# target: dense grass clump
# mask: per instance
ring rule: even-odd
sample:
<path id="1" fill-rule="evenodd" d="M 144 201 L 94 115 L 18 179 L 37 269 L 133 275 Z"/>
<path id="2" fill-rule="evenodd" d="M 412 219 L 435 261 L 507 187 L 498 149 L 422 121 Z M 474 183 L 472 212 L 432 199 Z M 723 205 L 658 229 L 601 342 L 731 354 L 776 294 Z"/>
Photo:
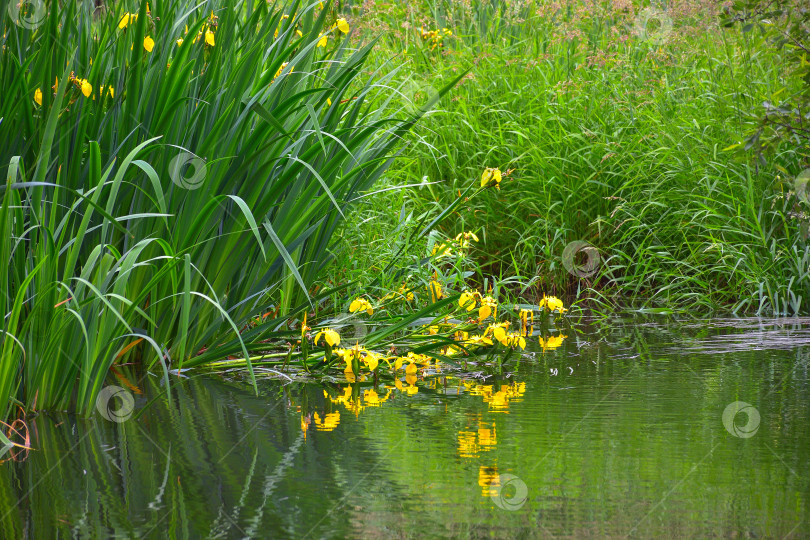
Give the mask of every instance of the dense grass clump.
<path id="1" fill-rule="evenodd" d="M 369 189 L 389 164 L 394 149 L 415 119 L 394 120 L 367 106 L 367 99 L 386 86 L 384 77 L 370 77 L 362 73 L 373 45 L 348 47 L 348 23 L 329 7 L 298 2 L 274 6 L 264 1 L 195 3 L 155 0 L 148 2 L 114 2 L 97 9 L 94 2 L 46 2 L 48 12 L 23 14 L 17 22 L 37 19 L 36 24 L 16 24 L 9 16 L 2 19 L 0 158 L 7 181 L 0 192 L 0 313 L 4 314 L 0 347 L 0 418 L 17 403 L 27 407 L 87 410 L 112 366 L 129 360 L 163 373 L 235 355 L 247 360 L 274 340 L 293 335 L 286 320 L 320 298 L 313 287 L 328 261 L 332 235 L 358 193 Z"/>
<path id="2" fill-rule="evenodd" d="M 718 6 L 706 3 L 680 4 L 653 16 L 643 5 L 582 2 L 445 2 L 393 6 L 381 3 L 361 14 L 370 33 L 384 29 L 391 52 L 402 56 L 409 78 L 426 88 L 464 70 L 471 71 L 416 132 L 409 156 L 389 173 L 390 183 L 435 183 L 379 199 L 378 218 L 360 238 L 390 244 L 380 232 L 379 219 L 387 219 L 393 232 L 406 216 L 445 207 L 488 166 L 511 171 L 499 190 L 462 204 L 455 218 L 442 224 L 445 239 L 471 229 L 482 239 L 472 254 L 478 283 L 501 283 L 524 299 L 535 300 L 546 291 L 588 301 L 584 304 L 600 308 L 624 306 L 691 312 L 731 311 L 738 314 L 785 315 L 807 313 L 810 296 L 810 258 L 806 236 L 806 201 L 797 198 L 792 180 L 802 169 L 808 153 L 794 140 L 782 141 L 764 163 L 744 151 L 742 143 L 759 116 L 762 103 L 800 90 L 801 82 L 791 78 L 781 51 L 772 47 L 768 34 L 718 28 Z M 565 247 L 576 241 L 586 242 L 599 250 L 599 270 L 584 276 L 565 270 Z M 435 28 L 444 36 L 436 46 Z"/>

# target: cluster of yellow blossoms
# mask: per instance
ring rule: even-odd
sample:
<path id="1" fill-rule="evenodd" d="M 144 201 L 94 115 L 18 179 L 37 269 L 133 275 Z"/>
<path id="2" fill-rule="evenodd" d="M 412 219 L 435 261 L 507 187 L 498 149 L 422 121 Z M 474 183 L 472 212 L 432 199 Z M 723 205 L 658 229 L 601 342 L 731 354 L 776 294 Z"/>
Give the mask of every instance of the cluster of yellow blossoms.
<path id="1" fill-rule="evenodd" d="M 195 36 L 192 41 L 193 44 L 202 39 L 205 46 L 210 47 L 215 47 L 215 31 L 218 29 L 219 19 L 212 11 L 209 17 L 202 27 Z M 182 36 L 175 41 L 178 47 L 182 46 L 185 40 Z M 184 35 L 188 35 L 188 26 L 186 25 L 184 29 Z"/>
<path id="2" fill-rule="evenodd" d="M 93 85 L 86 79 L 81 79 L 76 77 L 72 71 L 68 80 L 68 82 L 87 98 L 91 98 L 95 100 L 96 96 L 93 92 Z M 34 100 L 38 105 L 42 105 L 43 94 L 41 89 L 37 88 L 34 93 Z M 112 86 L 108 86 L 106 87 L 108 95 L 112 98 L 114 97 L 114 90 Z M 58 79 L 57 77 L 55 83 L 51 90 L 55 96 L 58 89 Z M 101 85 L 99 89 L 98 95 L 103 98 L 106 86 Z"/>
<path id="3" fill-rule="evenodd" d="M 415 298 L 414 294 L 410 288 L 405 284 L 400 286 L 397 292 L 393 292 L 389 293 L 382 298 L 382 301 L 392 300 L 397 299 L 409 302 L 412 302 Z"/>
<path id="4" fill-rule="evenodd" d="M 350 303 L 349 312 L 354 313 L 360 311 L 366 311 L 368 315 L 373 315 L 373 308 L 370 302 L 366 299 L 362 297 L 358 297 Z"/>
<path id="5" fill-rule="evenodd" d="M 129 26 L 137 21 L 138 14 L 126 12 L 119 21 L 118 26 L 119 29 L 124 30 Z M 143 41 L 143 46 L 146 51 L 150 52 L 154 49 L 155 42 L 148 34 Z M 147 2 L 147 16 L 151 17 L 151 11 Z"/>
<path id="6" fill-rule="evenodd" d="M 425 31 L 424 29 L 420 29 L 420 33 L 422 40 L 427 42 L 430 46 L 430 50 L 434 50 L 437 48 L 442 48 L 444 39 L 451 36 L 453 32 L 446 28 L 442 28 L 441 30 L 437 30 Z"/>
<path id="7" fill-rule="evenodd" d="M 438 361 L 427 355 L 410 352 L 405 356 L 386 356 L 369 350 L 359 344 L 347 349 L 339 348 L 333 350 L 334 354 L 345 362 L 344 374 L 349 382 L 355 382 L 362 379 L 361 371 L 366 371 L 372 374 L 378 369 L 381 361 L 385 362 L 394 373 L 404 369 L 406 378 L 414 377 L 413 381 L 408 380 L 409 383 L 415 383 L 415 377 L 419 368 L 432 367 L 437 370 L 441 369 Z M 334 335 L 333 342 L 339 345 L 340 339 L 336 332 L 329 330 Z M 326 330 L 316 335 L 316 344 L 323 333 L 326 340 Z"/>
<path id="8" fill-rule="evenodd" d="M 496 342 L 510 349 L 526 349 L 526 335 L 531 335 L 534 318 L 533 309 L 519 309 L 521 324 L 520 331 L 509 331 L 510 321 L 497 322 L 498 301 L 491 296 L 485 296 L 477 291 L 465 290 L 459 297 L 458 306 L 469 312 L 478 308 L 478 317 L 467 322 L 481 324 L 492 316 L 493 322 L 488 325 L 482 334 L 471 336 L 466 330 L 456 330 L 453 335 L 457 345 L 447 345 L 441 351 L 444 356 L 456 356 L 469 347 L 493 346 Z M 437 361 L 428 355 L 411 352 L 404 356 L 387 356 L 367 349 L 359 344 L 349 348 L 337 348 L 341 342 L 341 334 L 330 328 L 323 328 L 315 336 L 313 341 L 316 346 L 322 345 L 327 348 L 327 362 L 333 353 L 345 362 L 344 373 L 350 382 L 357 381 L 363 371 L 374 374 L 382 361 L 395 373 L 404 368 L 406 376 L 415 376 L 420 366 L 424 368 L 432 367 L 438 371 L 442 368 Z M 540 310 L 546 309 L 552 312 L 562 313 L 566 311 L 561 300 L 553 296 L 549 297 L 544 296 L 539 306 Z M 374 309 L 370 301 L 363 297 L 357 297 L 351 303 L 349 309 L 351 313 L 364 312 L 373 316 Z M 538 341 L 544 351 L 560 347 L 566 335 L 548 337 L 547 341 L 541 336 Z M 441 285 L 435 280 L 428 285 L 432 302 L 436 302 L 441 296 Z M 304 319 L 301 330 L 302 341 L 307 339 L 309 328 Z M 441 324 L 428 326 L 428 334 L 438 335 Z M 407 291 L 403 286 L 399 291 L 404 297 Z M 443 326 L 452 328 L 452 324 L 445 322 Z"/>
<path id="9" fill-rule="evenodd" d="M 211 47 L 215 47 L 215 32 L 218 26 L 218 18 L 211 10 L 211 14 L 192 41 L 194 43 L 201 39 L 206 46 Z M 119 21 L 118 28 L 124 30 L 137 21 L 138 14 L 126 12 Z M 151 36 L 147 35 L 143 41 L 143 47 L 148 52 L 152 52 L 155 45 L 155 41 Z M 183 36 L 176 40 L 177 47 L 182 46 L 185 40 Z M 151 17 L 151 12 L 147 3 L 147 15 Z M 186 24 L 184 34 L 188 35 L 188 27 Z"/>
<path id="10" fill-rule="evenodd" d="M 544 295 L 539 304 L 539 310 L 547 309 L 552 312 L 556 311 L 560 313 L 563 313 L 568 310 L 564 306 L 563 302 L 559 299 L 553 296 L 547 297 Z"/>
<path id="11" fill-rule="evenodd" d="M 521 323 L 519 332 L 509 331 L 510 321 L 498 322 L 498 302 L 493 296 L 467 289 L 460 294 L 457 305 L 468 312 L 478 309 L 478 317 L 465 322 L 481 324 L 492 316 L 493 322 L 487 326 L 483 334 L 471 335 L 466 330 L 457 330 L 452 334 L 457 345 L 448 345 L 442 348 L 441 353 L 446 356 L 455 356 L 471 347 L 493 346 L 496 342 L 510 349 L 526 349 L 526 336 L 533 335 L 534 310 L 514 306 Z M 351 383 L 359 377 L 361 362 L 371 373 L 375 372 L 382 359 L 391 367 L 389 360 L 394 359 L 394 374 L 405 366 L 406 380 L 416 392 L 415 382 L 419 364 L 427 368 L 434 359 L 428 356 L 410 352 L 407 356 L 385 357 L 358 345 L 351 349 L 335 349 L 335 353 L 346 362 L 345 374 Z M 453 247 L 456 243 L 461 254 L 480 238 L 473 232 L 468 231 L 457 234 L 453 242 L 449 240 L 433 245 L 433 255 L 439 258 L 453 255 Z M 499 189 L 503 178 L 511 173 L 511 169 L 503 173 L 497 168 L 486 168 L 481 177 L 481 189 L 494 186 Z M 556 297 L 544 295 L 539 303 L 538 310 L 561 314 L 567 311 L 562 301 Z M 323 339 L 329 351 L 340 343 L 340 336 L 336 331 L 327 328 L 318 333 L 315 339 L 316 345 Z M 544 352 L 558 348 L 567 336 L 561 334 L 545 338 L 541 336 L 537 339 Z M 349 311 L 353 313 L 364 311 L 373 316 L 373 306 L 368 299 L 359 296 L 350 303 Z M 435 275 L 427 287 L 431 302 L 435 303 L 443 297 L 442 286 Z M 413 293 L 403 284 L 396 294 L 390 293 L 383 298 L 383 302 L 389 299 L 399 297 L 410 301 L 414 299 Z M 505 402 L 509 389 L 503 389 L 492 396 L 493 403 Z M 428 335 L 437 335 L 442 325 L 428 325 Z M 394 378 L 397 388 L 404 391 L 400 379 Z M 439 33 L 423 33 L 423 38 L 428 39 Z M 447 317 L 443 326 L 453 329 L 453 325 L 448 323 Z M 436 361 L 433 366 L 437 371 L 441 368 Z"/>
<path id="12" fill-rule="evenodd" d="M 450 239 L 434 244 L 431 255 L 434 256 L 438 259 L 445 257 L 452 257 L 454 254 L 453 250 L 455 247 L 458 251 L 458 255 L 463 257 L 466 251 L 472 246 L 471 242 L 478 242 L 479 240 L 478 236 L 475 233 L 471 232 L 463 232 L 456 235 L 455 239 L 451 241 Z"/>
<path id="13" fill-rule="evenodd" d="M 347 35 L 350 30 L 350 26 L 345 18 L 339 18 L 333 25 L 330 30 L 331 31 L 338 30 L 342 33 Z M 325 48 L 328 44 L 329 34 L 320 33 L 319 38 L 317 43 L 317 47 L 321 47 Z"/>
<path id="14" fill-rule="evenodd" d="M 376 371 L 380 361 L 384 357 L 380 354 L 369 350 L 357 344 L 355 347 L 348 349 L 339 348 L 334 350 L 335 354 L 346 362 L 346 366 L 344 373 L 349 381 L 353 382 L 360 373 L 361 369 L 361 361 L 368 371 L 372 373 Z"/>
<path id="15" fill-rule="evenodd" d="M 476 291 L 464 290 L 460 296 L 459 301 L 459 306 L 469 311 L 473 311 L 480 302 L 478 322 L 480 323 L 491 316 L 497 320 L 498 301 L 490 296 L 483 296 L 480 292 Z"/>

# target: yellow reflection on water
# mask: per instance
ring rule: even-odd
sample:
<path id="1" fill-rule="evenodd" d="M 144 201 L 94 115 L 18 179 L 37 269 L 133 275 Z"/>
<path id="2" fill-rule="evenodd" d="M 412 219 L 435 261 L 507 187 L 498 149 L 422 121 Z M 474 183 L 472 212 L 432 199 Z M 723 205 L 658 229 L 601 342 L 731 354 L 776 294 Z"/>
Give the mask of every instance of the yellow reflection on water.
<path id="1" fill-rule="evenodd" d="M 495 424 L 483 423 L 479 421 L 479 425 L 477 431 L 470 431 L 464 430 L 459 432 L 458 437 L 458 452 L 460 457 L 467 458 L 474 458 L 478 457 L 480 452 L 488 451 L 494 448 L 497 444 L 497 437 Z"/>
<path id="2" fill-rule="evenodd" d="M 479 469 L 478 485 L 482 487 L 482 497 L 490 497 L 493 493 L 494 490 L 497 495 L 497 488 L 499 485 L 499 481 L 498 468 L 495 466 L 481 466 Z"/>
<path id="3" fill-rule="evenodd" d="M 494 423 L 491 428 L 483 427 L 487 424 L 481 424 L 478 430 L 478 442 L 480 446 L 489 449 L 488 447 L 495 446 L 497 443 L 496 431 Z"/>
<path id="4" fill-rule="evenodd" d="M 358 417 L 365 409 L 380 407 L 394 395 L 400 392 L 406 395 L 419 393 L 418 378 L 416 374 L 407 374 L 403 380 L 395 377 L 393 386 L 386 384 L 373 388 L 357 389 L 351 384 L 339 388 L 342 392 L 335 396 L 323 389 L 323 395 L 327 403 L 326 411 L 318 412 L 311 411 L 304 416 L 301 405 L 296 408 L 301 412 L 300 427 L 305 436 L 312 426 L 317 431 L 329 432 L 334 430 L 339 426 L 341 418 L 340 412 L 333 410 L 335 405 L 340 405 L 348 412 Z M 520 402 L 526 390 L 526 382 L 514 382 L 497 386 L 479 384 L 474 381 L 456 379 L 454 394 L 459 395 L 465 392 L 475 396 L 480 396 L 491 412 L 507 412 L 510 404 Z M 484 423 L 479 420 L 477 427 L 458 432 L 458 452 L 461 457 L 476 457 L 482 452 L 488 451 L 497 445 L 497 431 L 494 423 Z M 455 379 L 450 377 L 441 379 L 430 379 L 424 383 L 424 389 L 440 392 L 448 390 L 447 379 Z"/>
<path id="5" fill-rule="evenodd" d="M 508 412 L 509 402 L 521 402 L 526 388 L 525 382 L 517 382 L 507 385 L 501 385 L 499 389 L 495 390 L 493 385 L 482 385 L 478 384 L 473 381 L 464 381 L 464 385 L 467 391 L 473 395 L 481 396 L 484 402 L 488 404 L 489 408 L 497 412 Z"/>
<path id="6" fill-rule="evenodd" d="M 313 413 L 313 418 L 317 431 L 332 431 L 337 427 L 340 421 L 340 413 L 337 411 L 325 414 L 322 420 L 317 412 Z"/>
<path id="7" fill-rule="evenodd" d="M 543 352 L 549 350 L 553 350 L 560 347 L 563 343 L 567 336 L 563 334 L 555 336 L 550 336 L 545 340 L 541 335 L 539 338 L 539 344 L 541 345 Z"/>

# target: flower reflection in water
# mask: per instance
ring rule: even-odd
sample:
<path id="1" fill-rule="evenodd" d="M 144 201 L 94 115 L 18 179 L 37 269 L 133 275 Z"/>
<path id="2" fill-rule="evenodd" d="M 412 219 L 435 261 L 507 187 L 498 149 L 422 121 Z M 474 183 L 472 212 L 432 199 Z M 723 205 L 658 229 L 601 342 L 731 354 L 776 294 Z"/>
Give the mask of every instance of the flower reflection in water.
<path id="1" fill-rule="evenodd" d="M 481 423 L 479 420 L 479 426 L 477 431 L 460 431 L 458 435 L 458 447 L 459 456 L 465 458 L 474 458 L 478 457 L 480 452 L 488 451 L 492 449 L 496 446 L 497 442 L 496 428 L 494 424 Z"/>
<path id="2" fill-rule="evenodd" d="M 541 335 L 539 338 L 539 343 L 544 353 L 547 351 L 556 349 L 560 347 L 563 343 L 567 336 L 562 334 L 555 336 L 549 336 L 546 340 Z"/>
<path id="3" fill-rule="evenodd" d="M 394 378 L 394 385 L 385 384 L 374 387 L 359 388 L 351 384 L 339 387 L 339 392 L 334 395 L 323 389 L 323 396 L 326 403 L 325 410 L 304 412 L 298 407 L 301 412 L 300 427 L 305 436 L 312 427 L 316 431 L 331 432 L 341 424 L 341 408 L 357 417 L 367 408 L 379 407 L 393 396 L 401 393 L 406 396 L 417 394 L 420 388 L 417 384 L 418 377 L 414 374 L 406 374 L 404 381 L 399 378 Z M 460 395 L 466 393 L 472 396 L 479 396 L 488 406 L 489 413 L 508 413 L 509 404 L 521 401 L 526 389 L 525 382 L 512 382 L 511 384 L 485 385 L 472 381 L 450 377 L 423 380 L 422 386 L 427 392 L 444 393 L 448 395 Z M 476 426 L 457 432 L 458 455 L 463 458 L 477 458 L 481 453 L 494 449 L 497 444 L 497 431 L 495 422 L 484 422 L 479 418 Z"/>
<path id="4" fill-rule="evenodd" d="M 478 485 L 482 487 L 482 496 L 487 498 L 493 496 L 493 490 L 496 490 L 499 485 L 499 479 L 498 468 L 494 466 L 493 467 L 487 466 L 481 466 L 479 469 Z"/>
<path id="5" fill-rule="evenodd" d="M 340 421 L 340 413 L 336 411 L 334 412 L 325 414 L 322 420 L 317 412 L 314 413 L 313 418 L 317 431 L 332 431 L 337 427 Z"/>
<path id="6" fill-rule="evenodd" d="M 510 402 L 521 402 L 526 389 L 525 382 L 517 382 L 507 385 L 500 385 L 499 389 L 495 390 L 493 385 L 481 385 L 471 381 L 465 381 L 464 384 L 466 390 L 472 395 L 482 396 L 484 402 L 488 404 L 489 408 L 497 412 L 503 412 L 508 413 L 508 409 Z"/>

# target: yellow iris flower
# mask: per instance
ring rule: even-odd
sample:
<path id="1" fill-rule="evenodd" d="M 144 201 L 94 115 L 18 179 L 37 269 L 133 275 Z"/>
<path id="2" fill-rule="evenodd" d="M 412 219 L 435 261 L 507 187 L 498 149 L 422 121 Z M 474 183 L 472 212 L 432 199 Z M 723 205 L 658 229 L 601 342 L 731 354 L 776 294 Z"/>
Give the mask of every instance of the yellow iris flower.
<path id="1" fill-rule="evenodd" d="M 496 300 L 490 296 L 487 296 L 481 299 L 481 306 L 479 309 L 479 322 L 483 321 L 491 315 L 495 318 L 497 318 L 497 310 L 498 304 Z"/>
<path id="2" fill-rule="evenodd" d="M 34 95 L 34 99 L 37 104 L 41 106 L 42 104 L 42 92 L 38 87 L 35 91 Z"/>
<path id="3" fill-rule="evenodd" d="M 497 168 L 486 168 L 482 175 L 481 180 L 481 188 L 489 187 L 493 185 L 499 190 L 502 179 L 502 175 L 501 171 Z"/>
<path id="4" fill-rule="evenodd" d="M 326 328 L 317 334 L 314 341 L 316 345 L 319 343 L 321 337 L 323 336 L 324 340 L 330 347 L 334 347 L 340 344 L 341 339 L 339 333 L 329 328 Z"/>
<path id="5" fill-rule="evenodd" d="M 153 50 L 155 43 L 153 39 L 149 36 L 144 37 L 143 45 L 144 49 L 148 52 L 150 52 Z"/>
<path id="6" fill-rule="evenodd" d="M 437 258 L 447 257 L 451 257 L 453 255 L 452 250 L 450 245 L 446 243 L 438 243 L 433 246 L 431 256 L 437 256 Z"/>
<path id="7" fill-rule="evenodd" d="M 335 28 L 336 26 L 342 33 L 346 34 L 350 31 L 350 27 L 348 23 L 345 18 L 339 18 L 335 24 Z"/>
<path id="8" fill-rule="evenodd" d="M 406 375 L 406 382 L 410 385 L 404 389 L 407 394 L 414 394 L 418 392 L 418 388 L 416 385 L 417 378 L 415 374 Z"/>
<path id="9" fill-rule="evenodd" d="M 99 87 L 99 96 L 103 98 L 104 94 L 104 90 L 105 88 L 103 85 Z M 109 86 L 107 89 L 110 96 L 110 97 L 114 97 L 114 91 L 112 86 Z M 92 99 L 95 100 L 95 94 Z"/>
<path id="10" fill-rule="evenodd" d="M 519 333 L 513 332 L 508 334 L 502 342 L 506 346 L 514 348 L 519 346 L 521 349 L 525 349 L 526 345 L 526 341 L 524 337 Z"/>
<path id="11" fill-rule="evenodd" d="M 529 321 L 533 325 L 534 321 L 533 310 L 529 309 L 520 309 L 519 315 L 521 322 L 521 330 L 525 333 L 530 326 Z"/>
<path id="12" fill-rule="evenodd" d="M 493 345 L 493 341 L 485 335 L 475 335 L 471 337 L 466 341 L 466 345 Z"/>
<path id="13" fill-rule="evenodd" d="M 491 324 L 487 328 L 484 335 L 486 337 L 491 334 L 494 339 L 501 343 L 505 345 L 507 344 L 507 329 L 510 324 L 507 320 L 507 322 Z"/>
<path id="14" fill-rule="evenodd" d="M 434 303 L 443 297 L 441 284 L 438 281 L 434 280 L 429 284 L 429 291 L 431 295 L 431 301 Z"/>
<path id="15" fill-rule="evenodd" d="M 472 232 L 463 232 L 458 234 L 455 238 L 455 240 L 458 244 L 460 250 L 464 250 L 470 247 L 470 241 L 478 242 L 479 238 Z"/>
<path id="16" fill-rule="evenodd" d="M 85 97 L 89 97 L 92 93 L 92 85 L 85 79 L 80 79 L 79 78 L 78 83 L 80 86 L 82 92 Z"/>
<path id="17" fill-rule="evenodd" d="M 392 291 L 392 292 L 387 294 L 382 300 L 385 301 L 394 299 L 407 301 L 409 302 L 414 300 L 414 295 L 412 291 L 411 292 L 406 284 L 402 284 L 396 293 Z"/>
<path id="18" fill-rule="evenodd" d="M 307 325 L 307 314 L 305 310 L 303 321 L 301 327 L 301 340 L 304 341 L 306 337 L 307 332 L 311 331 L 311 327 Z M 317 335 L 315 341 L 317 342 Z"/>
<path id="19" fill-rule="evenodd" d="M 466 290 L 459 296 L 459 306 L 469 311 L 475 310 L 476 305 L 476 299 L 479 293 L 472 291 Z"/>
<path id="20" fill-rule="evenodd" d="M 371 352 L 369 351 L 363 359 L 368 369 L 372 372 L 376 370 L 379 364 L 379 360 L 381 356 L 377 353 Z"/>
<path id="21" fill-rule="evenodd" d="M 124 14 L 119 22 L 118 27 L 120 29 L 124 29 L 130 24 L 134 23 L 137 19 L 137 14 L 132 14 L 128 12 Z"/>
<path id="22" fill-rule="evenodd" d="M 373 307 L 367 299 L 361 297 L 357 297 L 350 305 L 349 310 L 352 314 L 358 311 L 365 310 L 369 315 L 373 315 Z"/>
<path id="23" fill-rule="evenodd" d="M 547 297 L 545 296 L 540 300 L 539 307 L 541 309 L 547 308 L 550 311 L 558 311 L 559 313 L 563 313 L 567 310 L 561 300 L 554 296 Z"/>

